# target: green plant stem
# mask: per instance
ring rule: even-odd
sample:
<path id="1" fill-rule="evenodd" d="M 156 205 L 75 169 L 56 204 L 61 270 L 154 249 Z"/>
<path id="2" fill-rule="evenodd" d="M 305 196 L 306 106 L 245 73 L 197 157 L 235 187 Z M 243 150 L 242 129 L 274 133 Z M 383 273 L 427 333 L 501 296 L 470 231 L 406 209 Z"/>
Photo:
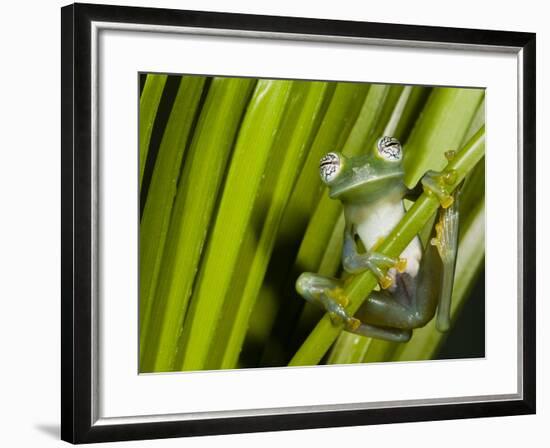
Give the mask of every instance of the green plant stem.
<path id="1" fill-rule="evenodd" d="M 142 181 L 147 158 L 152 131 L 158 108 L 167 78 L 167 75 L 151 74 L 147 74 L 140 100 L 139 123 L 139 146 L 140 150 L 139 167 L 139 186 L 141 191 Z"/>
<path id="2" fill-rule="evenodd" d="M 379 248 L 380 253 L 393 257 L 398 257 L 414 237 L 439 208 L 439 203 L 436 197 L 431 194 L 423 193 Z M 342 329 L 341 325 L 337 326 L 333 324 L 327 314 L 324 316 L 292 359 L 289 365 L 294 366 L 314 365 L 318 363 L 330 347 Z M 485 141 L 484 126 L 472 138 L 469 142 L 448 165 L 447 169 L 456 171 L 457 177 L 456 182 L 448 188 L 452 192 L 484 155 Z M 345 293 L 350 301 L 348 312 L 353 315 L 377 284 L 377 279 L 369 270 L 353 277 L 346 287 Z"/>
<path id="3" fill-rule="evenodd" d="M 181 81 L 161 143 L 157 157 L 140 225 L 140 306 L 139 310 L 140 320 L 140 360 L 145 349 L 146 351 L 147 330 L 161 262 L 180 170 L 180 166 L 198 107 L 205 81 L 205 77 L 184 77 Z"/>

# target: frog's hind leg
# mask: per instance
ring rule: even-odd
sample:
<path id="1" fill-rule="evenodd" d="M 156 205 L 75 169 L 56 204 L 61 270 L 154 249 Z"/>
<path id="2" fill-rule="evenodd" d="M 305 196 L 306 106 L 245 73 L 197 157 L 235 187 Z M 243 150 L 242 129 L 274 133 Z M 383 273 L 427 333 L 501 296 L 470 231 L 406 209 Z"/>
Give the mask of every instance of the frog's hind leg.
<path id="1" fill-rule="evenodd" d="M 424 260 L 416 277 L 412 277 L 407 273 L 397 274 L 394 287 L 388 291 L 373 291 L 362 304 L 356 315 L 362 322 L 372 325 L 395 328 L 403 330 L 410 330 L 421 327 L 431 320 L 435 313 L 439 296 L 439 284 L 441 277 L 441 262 L 434 246 L 430 246 L 425 250 Z"/>
<path id="2" fill-rule="evenodd" d="M 348 331 L 353 333 L 375 338 L 398 342 L 405 342 L 409 340 L 411 336 L 411 331 L 386 327 L 381 327 L 362 322 L 349 314 L 345 309 L 348 303 L 347 297 L 344 295 L 343 284 L 341 280 L 325 277 L 317 274 L 309 273 L 303 273 L 298 279 L 296 283 L 296 289 L 298 293 L 308 301 L 321 306 L 328 312 L 331 319 L 335 324 L 344 324 L 344 328 Z"/>
<path id="3" fill-rule="evenodd" d="M 347 331 L 364 336 L 394 342 L 408 342 L 412 335 L 412 330 L 378 326 L 365 323 L 361 323 L 357 328 L 349 329 L 348 327 Z"/>

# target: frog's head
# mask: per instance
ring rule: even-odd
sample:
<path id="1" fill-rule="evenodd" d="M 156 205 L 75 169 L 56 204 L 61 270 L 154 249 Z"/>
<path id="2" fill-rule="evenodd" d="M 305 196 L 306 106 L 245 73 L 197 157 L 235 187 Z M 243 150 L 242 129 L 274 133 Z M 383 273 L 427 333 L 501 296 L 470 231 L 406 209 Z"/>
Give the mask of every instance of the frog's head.
<path id="1" fill-rule="evenodd" d="M 386 136 L 379 139 L 374 149 L 368 154 L 349 158 L 338 152 L 330 152 L 323 157 L 320 162 L 320 175 L 322 180 L 329 188 L 331 198 L 351 202 L 375 199 L 397 188 L 402 188 L 403 170 L 402 164 L 403 154 L 401 145 L 396 138 Z"/>

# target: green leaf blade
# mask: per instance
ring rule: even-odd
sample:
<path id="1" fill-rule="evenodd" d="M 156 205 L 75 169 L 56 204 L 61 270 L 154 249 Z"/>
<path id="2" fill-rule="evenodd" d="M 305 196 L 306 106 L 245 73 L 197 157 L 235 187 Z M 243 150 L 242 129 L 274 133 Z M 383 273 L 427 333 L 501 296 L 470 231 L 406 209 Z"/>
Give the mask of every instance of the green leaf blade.
<path id="1" fill-rule="evenodd" d="M 337 83 L 335 90 L 307 156 L 300 174 L 284 212 L 276 243 L 279 248 L 272 264 L 270 264 L 265 282 L 261 289 L 256 308 L 253 312 L 252 321 L 261 321 L 264 328 L 261 334 L 268 335 L 279 330 L 272 326 L 287 303 L 284 293 L 287 287 L 286 282 L 290 266 L 282 265 L 276 260 L 293 258 L 296 254 L 299 242 L 303 236 L 310 216 L 322 192 L 323 187 L 318 174 L 318 162 L 325 153 L 344 144 L 359 113 L 370 87 L 366 84 L 350 83 Z M 281 358 L 277 347 L 264 342 L 265 348 L 260 355 L 263 360 L 261 364 L 276 365 L 276 358 Z"/>
<path id="2" fill-rule="evenodd" d="M 458 150 L 469 128 L 476 111 L 484 96 L 484 89 L 469 89 L 443 88 L 439 87 L 433 89 L 424 109 L 404 147 L 404 155 L 405 183 L 409 188 L 413 188 L 428 170 L 441 170 L 446 164 L 444 153 L 449 150 Z"/>
<path id="3" fill-rule="evenodd" d="M 187 77 L 182 79 L 178 91 L 161 143 L 158 155 L 155 164 L 140 226 L 140 359 L 146 347 L 147 332 L 157 281 L 176 190 L 177 181 L 183 156 L 202 93 L 205 81 L 205 77 Z"/>
<path id="4" fill-rule="evenodd" d="M 206 237 L 207 231 L 213 212 L 218 190 L 225 174 L 226 163 L 230 155 L 240 122 L 255 83 L 253 79 L 227 78 L 213 78 L 195 130 L 177 192 L 156 292 L 153 318 L 149 321 L 147 352 L 143 358 L 141 366 L 142 371 L 169 371 L 174 370 L 175 357 L 179 347 L 179 339 L 193 283 Z"/>
<path id="5" fill-rule="evenodd" d="M 271 151 L 270 162 L 271 167 L 266 175 L 264 193 L 257 199 L 258 207 L 264 208 L 265 218 L 254 224 L 261 227 L 259 238 L 251 236 L 259 230 L 250 228 L 249 233 L 253 241 L 248 263 L 239 263 L 239 276 L 245 277 L 243 288 L 232 288 L 223 314 L 224 320 L 220 324 L 217 340 L 212 350 L 214 360 L 220 359 L 219 369 L 235 368 L 248 326 L 248 321 L 264 277 L 271 255 L 284 210 L 312 139 L 312 134 L 321 109 L 327 84 L 323 83 L 300 82 L 295 85 L 292 91 L 292 100 Z M 233 280 L 232 286 L 240 282 Z M 277 170 L 273 165 L 281 165 Z"/>
<path id="6" fill-rule="evenodd" d="M 196 289 L 185 324 L 182 336 L 183 346 L 180 370 L 201 370 L 204 366 L 226 293 L 230 285 L 231 271 L 228 267 L 234 266 L 248 222 L 258 187 L 260 183 L 272 142 L 272 137 L 277 130 L 285 109 L 292 82 L 288 81 L 259 80 L 241 128 L 227 177 L 219 209 L 200 272 Z M 237 197 L 241 208 L 235 210 L 234 203 Z"/>
<path id="7" fill-rule="evenodd" d="M 167 75 L 147 74 L 140 100 L 139 123 L 139 147 L 140 151 L 139 166 L 139 185 L 141 190 L 142 181 L 149 149 L 151 136 L 158 108 L 167 78 Z"/>

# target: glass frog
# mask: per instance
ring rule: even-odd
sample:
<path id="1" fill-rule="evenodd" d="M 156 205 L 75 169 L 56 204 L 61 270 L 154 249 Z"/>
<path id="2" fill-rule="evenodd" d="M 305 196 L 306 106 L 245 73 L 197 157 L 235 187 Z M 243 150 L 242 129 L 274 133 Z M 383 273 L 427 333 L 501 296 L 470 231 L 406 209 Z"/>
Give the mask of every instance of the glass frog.
<path id="1" fill-rule="evenodd" d="M 320 177 L 328 187 L 330 198 L 340 200 L 343 204 L 345 223 L 342 266 L 349 273 L 358 273 L 368 269 L 377 277 L 380 288 L 371 292 L 353 317 L 346 310 L 348 300 L 344 293 L 345 281 L 312 273 L 302 273 L 296 283 L 297 292 L 307 300 L 324 307 L 335 324 L 342 323 L 347 331 L 370 337 L 401 342 L 409 341 L 413 329 L 424 326 L 433 318 L 437 309 L 436 326 L 439 331 L 447 331 L 450 325 L 450 308 L 456 258 L 458 230 L 458 190 L 449 195 L 446 187 L 455 182 L 456 173 L 451 170 L 440 172 L 428 171 L 421 180 L 423 190 L 438 197 L 441 206 L 434 236 L 424 250 L 417 235 L 396 260 L 375 251 L 405 214 L 404 199 L 415 192 L 407 189 L 403 181 L 403 151 L 398 139 L 386 136 L 381 138 L 369 154 L 348 158 L 337 152 L 329 152 L 320 160 Z M 452 159 L 452 152 L 447 152 L 447 157 Z"/>

